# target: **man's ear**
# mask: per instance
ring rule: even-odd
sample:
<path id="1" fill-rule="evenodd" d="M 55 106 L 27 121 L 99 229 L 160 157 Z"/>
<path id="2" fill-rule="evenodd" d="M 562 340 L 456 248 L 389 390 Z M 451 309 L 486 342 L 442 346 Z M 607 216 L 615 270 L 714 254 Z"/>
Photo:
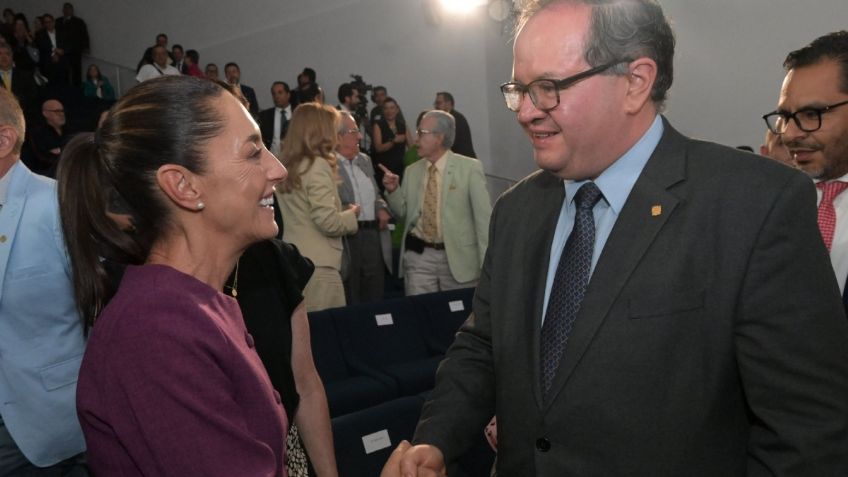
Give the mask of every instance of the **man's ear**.
<path id="1" fill-rule="evenodd" d="M 625 99 L 625 110 L 629 113 L 634 113 L 638 112 L 647 104 L 652 104 L 651 95 L 652 89 L 656 80 L 657 72 L 657 65 L 655 61 L 647 57 L 643 57 L 635 60 L 629 64 L 628 87 Z"/>
<path id="2" fill-rule="evenodd" d="M 180 207 L 189 210 L 202 210 L 204 205 L 201 199 L 201 193 L 198 187 L 197 176 L 181 166 L 172 164 L 165 164 L 158 169 L 156 175 L 157 182 L 160 188 L 171 201 Z"/>
<path id="3" fill-rule="evenodd" d="M 4 125 L 0 127 L 0 158 L 4 158 L 9 156 L 13 153 L 18 137 L 17 131 L 12 126 Z"/>

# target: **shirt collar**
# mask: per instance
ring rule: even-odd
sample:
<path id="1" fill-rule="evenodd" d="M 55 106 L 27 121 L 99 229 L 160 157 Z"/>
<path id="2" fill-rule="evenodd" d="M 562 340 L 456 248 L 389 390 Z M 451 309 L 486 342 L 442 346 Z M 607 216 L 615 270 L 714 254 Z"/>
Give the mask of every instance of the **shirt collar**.
<path id="1" fill-rule="evenodd" d="M 17 160 L 8 170 L 4 176 L 0 180 L 0 206 L 6 205 L 7 199 L 8 189 L 11 181 L 11 177 L 13 174 L 15 169 L 21 161 Z"/>
<path id="2" fill-rule="evenodd" d="M 439 173 L 441 173 L 444 171 L 446 163 L 446 158 L 448 154 L 451 151 L 447 150 L 441 157 L 434 163 Z M 427 167 L 429 170 L 429 165 Z"/>
<path id="3" fill-rule="evenodd" d="M 649 128 L 633 146 L 598 176 L 594 181 L 602 193 L 605 200 L 616 214 L 620 213 L 635 183 L 657 146 L 664 132 L 664 126 L 661 118 L 658 114 Z M 567 199 L 570 204 L 579 188 L 587 181 L 576 181 L 566 180 L 564 184 Z"/>

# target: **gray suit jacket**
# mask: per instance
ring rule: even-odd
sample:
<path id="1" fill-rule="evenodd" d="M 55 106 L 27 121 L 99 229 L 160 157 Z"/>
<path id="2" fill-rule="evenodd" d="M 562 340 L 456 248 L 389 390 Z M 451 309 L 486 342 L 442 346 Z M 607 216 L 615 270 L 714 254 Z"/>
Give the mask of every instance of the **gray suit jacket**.
<path id="1" fill-rule="evenodd" d="M 414 441 L 436 444 L 451 461 L 471 444 L 493 414 L 498 417 L 498 475 L 759 476 L 848 476 L 848 325 L 830 264 L 816 225 L 815 192 L 808 177 L 783 165 L 717 145 L 686 139 L 667 124 L 665 134 L 634 186 L 600 256 L 546 403 L 539 386 L 539 336 L 549 250 L 564 194 L 562 181 L 547 172 L 534 173 L 500 197 L 492 216 L 489 247 L 469 320 L 465 323 L 439 369 L 436 387 L 422 414 Z"/>
<path id="2" fill-rule="evenodd" d="M 387 204 L 380 196 L 380 192 L 374 176 L 374 169 L 370 157 L 366 154 L 360 152 L 357 159 L 354 160 L 354 166 L 358 167 L 369 177 L 374 189 L 376 198 L 375 205 L 375 213 L 379 210 L 384 210 L 389 211 Z M 348 161 L 343 157 L 337 153 L 339 175 L 342 180 L 338 187 L 343 209 L 356 202 L 351 179 L 341 161 Z M 382 255 L 384 263 L 390 274 L 392 270 L 392 246 L 390 233 L 387 229 L 380 232 L 380 238 Z"/>

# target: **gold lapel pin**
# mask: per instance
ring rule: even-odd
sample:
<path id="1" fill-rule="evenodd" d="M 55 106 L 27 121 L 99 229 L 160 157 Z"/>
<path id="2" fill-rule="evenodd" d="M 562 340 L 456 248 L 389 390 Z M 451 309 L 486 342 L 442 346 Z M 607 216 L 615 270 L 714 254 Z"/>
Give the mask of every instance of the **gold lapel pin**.
<path id="1" fill-rule="evenodd" d="M 6 235 L 0 235 L 0 243 L 4 243 L 8 240 L 7 239 Z"/>
<path id="2" fill-rule="evenodd" d="M 653 205 L 651 209 L 651 216 L 654 217 L 660 216 L 662 213 L 662 206 L 660 205 Z"/>

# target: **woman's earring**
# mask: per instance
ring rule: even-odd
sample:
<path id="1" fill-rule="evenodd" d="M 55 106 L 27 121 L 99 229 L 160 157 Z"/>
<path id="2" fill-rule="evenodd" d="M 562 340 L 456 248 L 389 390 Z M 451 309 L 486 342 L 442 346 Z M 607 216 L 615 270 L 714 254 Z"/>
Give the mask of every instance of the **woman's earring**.
<path id="1" fill-rule="evenodd" d="M 201 201 L 200 200 L 197 204 L 197 210 L 203 210 L 205 208 L 205 204 Z"/>

